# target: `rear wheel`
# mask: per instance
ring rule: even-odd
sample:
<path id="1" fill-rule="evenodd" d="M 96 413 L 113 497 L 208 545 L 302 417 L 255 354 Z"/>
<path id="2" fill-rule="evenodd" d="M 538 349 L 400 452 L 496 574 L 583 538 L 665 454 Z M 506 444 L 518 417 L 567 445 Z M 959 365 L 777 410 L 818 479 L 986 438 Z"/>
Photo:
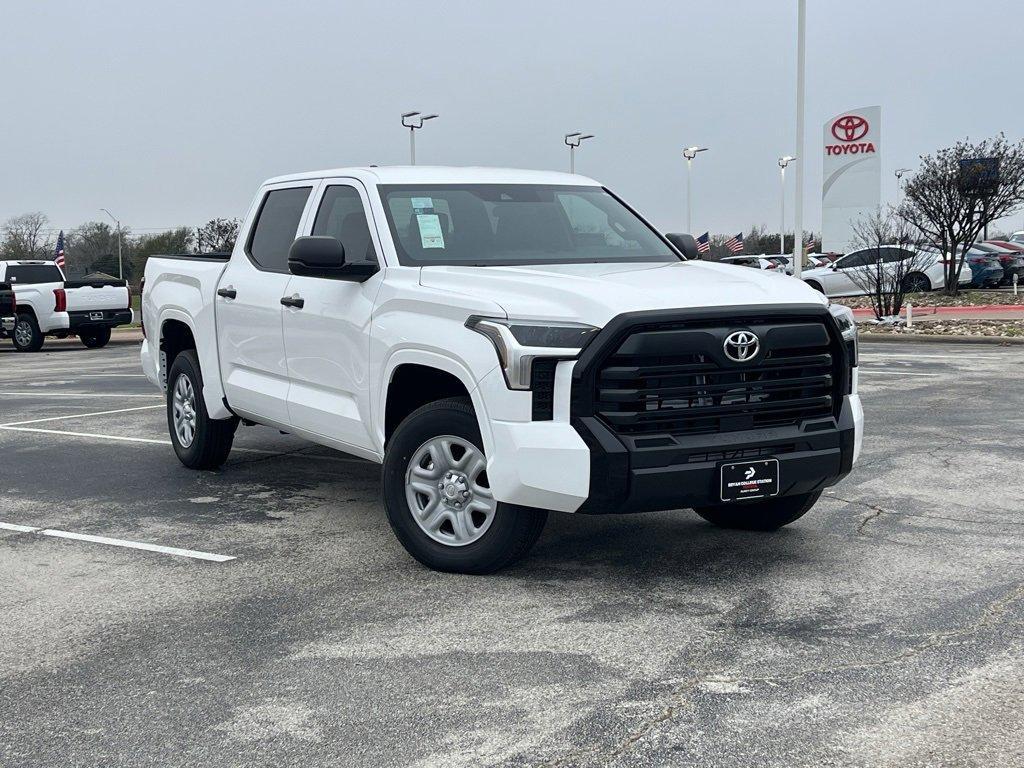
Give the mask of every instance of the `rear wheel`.
<path id="1" fill-rule="evenodd" d="M 903 289 L 905 293 L 927 292 L 932 290 L 931 282 L 927 275 L 918 272 L 914 272 L 905 276 L 903 280 Z"/>
<path id="2" fill-rule="evenodd" d="M 12 336 L 15 348 L 20 352 L 37 352 L 43 347 L 44 337 L 33 314 L 23 313 L 17 316 L 16 323 Z"/>
<path id="3" fill-rule="evenodd" d="M 514 506 L 498 502 L 494 499 L 487 476 L 486 461 L 475 413 L 467 400 L 460 398 L 434 402 L 419 409 L 404 420 L 389 441 L 383 467 L 383 495 L 389 522 L 398 539 L 409 553 L 422 564 L 439 571 L 473 574 L 492 573 L 522 558 L 539 537 L 547 518 L 547 511 Z"/>
<path id="4" fill-rule="evenodd" d="M 196 353 L 191 349 L 177 354 L 168 373 L 167 408 L 167 420 L 173 447 L 180 461 L 186 466 L 193 469 L 215 469 L 224 463 L 230 451 L 239 419 L 233 417 L 225 420 L 216 420 L 209 417 L 202 394 L 203 382 Z"/>
<path id="5" fill-rule="evenodd" d="M 102 348 L 108 343 L 111 337 L 111 329 L 107 326 L 102 328 L 80 333 L 79 338 L 83 345 L 88 348 Z"/>
<path id="6" fill-rule="evenodd" d="M 709 522 L 719 527 L 747 530 L 772 531 L 789 524 L 800 518 L 811 509 L 821 495 L 819 491 L 814 493 L 782 497 L 759 502 L 696 508 L 695 512 Z"/>

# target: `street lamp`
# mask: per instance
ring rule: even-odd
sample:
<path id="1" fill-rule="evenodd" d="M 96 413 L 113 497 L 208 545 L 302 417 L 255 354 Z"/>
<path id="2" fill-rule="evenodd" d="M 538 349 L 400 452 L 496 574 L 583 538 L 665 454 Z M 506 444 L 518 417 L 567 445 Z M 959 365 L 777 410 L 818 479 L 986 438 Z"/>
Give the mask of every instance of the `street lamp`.
<path id="1" fill-rule="evenodd" d="M 412 111 L 401 114 L 401 119 L 402 125 L 410 129 L 410 165 L 416 165 L 415 150 L 415 131 L 422 128 L 425 121 L 437 118 L 438 114 L 423 115 L 417 111 Z"/>
<path id="2" fill-rule="evenodd" d="M 691 216 L 692 212 L 691 197 L 692 186 L 691 182 L 692 168 L 692 162 L 698 152 L 708 151 L 708 148 L 704 147 L 691 146 L 683 149 L 683 155 L 687 162 L 687 233 L 692 234 L 692 225 Z"/>
<path id="3" fill-rule="evenodd" d="M 574 154 L 576 148 L 585 140 L 596 137 L 592 134 L 584 134 L 577 132 L 566 134 L 564 138 L 564 143 L 569 147 L 570 161 L 570 173 L 574 175 L 575 171 Z"/>
<path id="4" fill-rule="evenodd" d="M 118 261 L 119 279 L 123 279 L 122 251 L 121 238 L 121 226 L 119 221 L 110 211 L 105 208 L 101 208 L 100 210 L 105 213 L 115 222 L 117 235 Z"/>
<path id="5" fill-rule="evenodd" d="M 902 187 L 901 181 L 904 174 L 913 172 L 913 169 L 907 168 L 897 168 L 894 173 L 897 181 L 897 189 L 896 202 L 898 208 L 900 201 L 900 194 Z"/>
<path id="6" fill-rule="evenodd" d="M 780 168 L 781 191 L 780 214 L 780 255 L 785 256 L 784 240 L 785 224 L 785 170 L 789 163 L 797 159 L 795 156 L 783 156 L 778 159 L 778 164 Z"/>
<path id="7" fill-rule="evenodd" d="M 797 41 L 797 82 L 796 105 L 796 135 L 795 150 L 798 156 L 804 155 L 804 137 L 805 65 L 806 31 L 806 0 L 798 0 Z M 803 259 L 803 202 L 804 180 L 804 163 L 798 163 L 796 168 L 795 191 L 794 256 L 794 277 L 801 280 Z"/>

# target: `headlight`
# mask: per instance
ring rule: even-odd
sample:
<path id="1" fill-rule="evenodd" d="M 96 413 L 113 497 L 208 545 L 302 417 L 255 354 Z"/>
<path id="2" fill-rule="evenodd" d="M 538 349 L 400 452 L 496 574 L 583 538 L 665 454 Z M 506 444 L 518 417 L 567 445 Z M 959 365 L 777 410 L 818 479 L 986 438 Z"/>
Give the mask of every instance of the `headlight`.
<path id="1" fill-rule="evenodd" d="M 829 310 L 836 321 L 847 347 L 851 366 L 857 366 L 858 354 L 858 331 L 852 310 L 848 306 L 837 304 L 829 304 Z"/>
<path id="2" fill-rule="evenodd" d="M 471 316 L 466 322 L 466 327 L 487 337 L 495 347 L 508 387 L 515 390 L 530 390 L 533 361 L 538 358 L 555 358 L 572 359 L 578 354 L 590 336 L 598 330 L 593 326 L 571 323 L 536 322 Z"/>

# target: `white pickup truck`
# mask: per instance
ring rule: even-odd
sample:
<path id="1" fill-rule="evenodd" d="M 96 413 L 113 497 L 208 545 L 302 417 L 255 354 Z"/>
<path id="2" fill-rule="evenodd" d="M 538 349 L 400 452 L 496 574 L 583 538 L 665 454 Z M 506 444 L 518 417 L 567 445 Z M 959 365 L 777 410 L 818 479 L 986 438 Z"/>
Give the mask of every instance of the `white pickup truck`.
<path id="1" fill-rule="evenodd" d="M 238 422 L 265 424 L 383 465 L 383 501 L 392 529 L 412 556 L 436 570 L 491 573 L 524 555 L 539 536 L 548 512 L 613 513 L 690 508 L 716 525 L 769 531 L 796 520 L 851 469 L 861 447 L 863 416 L 857 391 L 856 332 L 850 311 L 790 277 L 689 259 L 654 228 L 600 183 L 578 175 L 501 169 L 398 167 L 340 169 L 272 178 L 261 187 L 247 214 L 231 258 L 150 258 L 141 302 L 145 332 L 140 361 L 147 376 L 166 391 L 168 425 L 176 455 L 188 467 L 210 469 L 226 461 Z"/>
<path id="2" fill-rule="evenodd" d="M 35 352 L 42 348 L 46 336 L 62 338 L 76 335 L 87 348 L 101 348 L 109 342 L 112 327 L 132 323 L 130 290 L 124 280 L 96 280 L 66 281 L 62 269 L 53 261 L 23 260 L 19 261 L 0 261 L 0 283 L 8 283 L 15 294 L 17 315 L 14 327 L 11 331 L 0 330 L 0 336 L 9 335 L 18 351 Z"/>

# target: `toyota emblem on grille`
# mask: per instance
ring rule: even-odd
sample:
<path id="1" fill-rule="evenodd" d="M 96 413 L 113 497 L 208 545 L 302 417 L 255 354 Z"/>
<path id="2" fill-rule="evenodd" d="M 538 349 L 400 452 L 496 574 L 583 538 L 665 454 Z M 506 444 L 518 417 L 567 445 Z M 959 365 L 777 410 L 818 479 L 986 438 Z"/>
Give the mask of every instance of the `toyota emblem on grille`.
<path id="1" fill-rule="evenodd" d="M 737 331 L 728 335 L 723 344 L 725 355 L 731 360 L 738 362 L 747 362 L 757 355 L 760 345 L 757 335 L 749 331 Z"/>

